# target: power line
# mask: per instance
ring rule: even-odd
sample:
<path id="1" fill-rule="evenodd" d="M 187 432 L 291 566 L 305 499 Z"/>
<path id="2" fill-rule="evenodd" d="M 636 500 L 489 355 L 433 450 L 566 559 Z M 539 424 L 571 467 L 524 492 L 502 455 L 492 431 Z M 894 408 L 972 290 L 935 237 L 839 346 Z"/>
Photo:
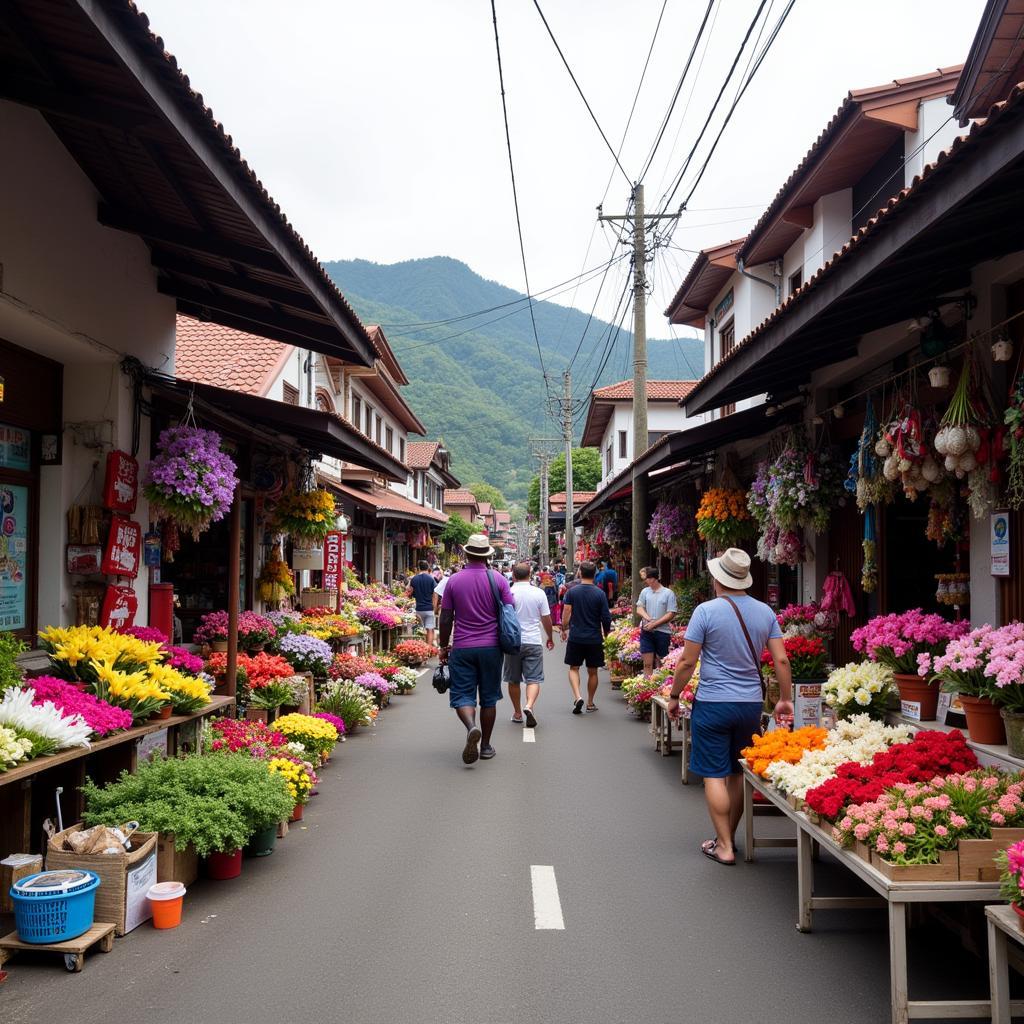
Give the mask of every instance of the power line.
<path id="1" fill-rule="evenodd" d="M 534 5 L 571 79 L 586 107 L 606 146 L 613 157 L 615 164 L 631 188 L 633 183 L 623 168 L 604 131 L 597 119 L 560 47 L 556 38 L 540 6 L 538 0 L 534 0 Z M 492 11 L 494 6 L 494 0 L 492 0 Z"/>
<path id="2" fill-rule="evenodd" d="M 535 321 L 526 260 L 511 144 L 498 29 L 495 0 L 491 0 L 493 25 L 505 132 L 519 244 L 529 305 L 531 323 L 546 391 L 548 390 L 548 379 Z"/>
<path id="3" fill-rule="evenodd" d="M 682 89 L 713 7 L 716 0 L 709 0 L 707 7 L 680 77 L 656 137 L 640 175 L 639 180 L 643 181 L 654 159 Z"/>
<path id="4" fill-rule="evenodd" d="M 571 370 L 578 356 L 590 327 L 602 291 L 612 264 L 609 263 L 602 278 L 590 312 L 578 343 L 570 360 L 567 368 Z"/>

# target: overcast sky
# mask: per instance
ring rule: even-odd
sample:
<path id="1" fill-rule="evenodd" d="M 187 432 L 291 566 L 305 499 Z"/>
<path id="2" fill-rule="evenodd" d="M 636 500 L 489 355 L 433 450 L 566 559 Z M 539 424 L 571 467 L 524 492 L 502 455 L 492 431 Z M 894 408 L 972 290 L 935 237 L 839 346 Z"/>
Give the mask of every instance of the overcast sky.
<path id="1" fill-rule="evenodd" d="M 139 0 L 153 26 L 276 200 L 321 260 L 360 258 L 386 263 L 441 254 L 461 259 L 482 275 L 518 289 L 524 288 L 509 179 L 490 6 L 487 0 L 216 0 Z M 984 0 L 799 0 L 733 117 L 674 236 L 674 244 L 691 251 L 745 234 L 850 90 L 964 61 Z M 528 269 L 534 293 L 578 274 L 586 266 L 600 265 L 615 244 L 609 229 L 592 230 L 613 164 L 530 0 L 497 0 L 497 12 Z M 606 135 L 618 147 L 663 0 L 544 0 L 544 12 Z M 703 45 L 645 182 L 649 208 L 663 193 L 695 140 L 759 0 L 716 0 L 706 53 Z M 636 178 L 654 140 L 706 6 L 705 0 L 669 0 L 620 160 L 629 178 Z M 694 254 L 669 248 L 656 261 L 648 324 L 651 335 L 667 334 L 662 313 Z M 604 206 L 609 214 L 623 211 L 630 192 L 627 182 L 616 170 Z M 595 291 L 585 286 L 554 299 L 589 309 Z M 597 313 L 609 320 L 620 285 L 610 281 Z M 721 119 L 719 114 L 686 179 L 691 180 Z M 767 37 L 786 0 L 770 0 Z M 726 97 L 731 100 L 750 51 L 745 52 Z"/>

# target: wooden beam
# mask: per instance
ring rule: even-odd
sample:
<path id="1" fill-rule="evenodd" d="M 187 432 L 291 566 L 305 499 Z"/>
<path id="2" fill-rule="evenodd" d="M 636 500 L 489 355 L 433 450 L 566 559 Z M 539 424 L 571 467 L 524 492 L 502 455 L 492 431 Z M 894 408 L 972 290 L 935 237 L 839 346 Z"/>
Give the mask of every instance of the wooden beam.
<path id="1" fill-rule="evenodd" d="M 867 119 L 896 126 L 906 131 L 916 132 L 918 128 L 918 110 L 920 101 L 919 97 L 895 103 L 891 103 L 872 108 L 864 107 L 864 115 Z"/>
<path id="2" fill-rule="evenodd" d="M 73 95 L 39 83 L 32 83 L 6 75 L 0 75 L 0 98 L 24 106 L 30 107 L 48 115 L 120 130 L 131 133 L 156 124 L 153 118 L 145 112 L 120 105 L 107 98 L 80 94 Z"/>
<path id="3" fill-rule="evenodd" d="M 270 251 L 226 240 L 206 232 L 170 224 L 154 218 L 138 215 L 102 202 L 98 204 L 97 219 L 103 226 L 141 236 L 151 241 L 161 242 L 217 257 L 235 261 L 255 268 L 278 273 L 288 273 L 287 268 L 276 254 Z"/>
<path id="4" fill-rule="evenodd" d="M 806 229 L 813 227 L 813 205 L 791 206 L 783 210 L 780 218 L 785 222 Z"/>
<path id="5" fill-rule="evenodd" d="M 177 280 L 161 276 L 156 285 L 160 293 L 231 314 L 236 317 L 260 324 L 271 330 L 282 330 L 293 336 L 305 339 L 303 345 L 307 348 L 314 347 L 317 342 L 334 347 L 343 345 L 343 338 L 334 326 L 287 314 L 274 308 L 232 297 L 218 291 L 184 283 Z"/>
<path id="6" fill-rule="evenodd" d="M 223 287 L 229 288 L 323 317 L 323 312 L 315 302 L 304 292 L 246 277 L 242 277 L 229 271 L 201 264 L 170 250 L 154 248 L 151 253 L 151 262 L 157 268 L 174 274 L 187 276 Z"/>

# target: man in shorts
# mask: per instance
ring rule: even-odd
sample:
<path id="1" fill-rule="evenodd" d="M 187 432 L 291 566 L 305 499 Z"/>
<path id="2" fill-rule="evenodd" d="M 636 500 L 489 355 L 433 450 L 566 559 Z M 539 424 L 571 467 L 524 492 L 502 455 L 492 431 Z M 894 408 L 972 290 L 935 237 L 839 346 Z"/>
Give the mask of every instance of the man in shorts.
<path id="1" fill-rule="evenodd" d="M 426 641 L 430 646 L 434 646 L 435 640 L 435 613 L 433 603 L 433 598 L 436 582 L 429 571 L 429 565 L 427 561 L 422 560 L 418 562 L 418 572 L 412 577 L 406 590 L 406 596 L 415 598 L 415 612 L 426 633 Z"/>
<path id="2" fill-rule="evenodd" d="M 456 575 L 449 577 L 442 596 L 440 627 L 440 662 L 449 666 L 450 680 L 449 701 L 466 730 L 466 741 L 462 754 L 463 762 L 468 765 L 495 757 L 495 751 L 490 741 L 496 717 L 496 704 L 500 700 L 503 653 L 500 646 L 497 602 L 514 606 L 514 599 L 507 582 L 501 574 L 488 568 L 488 562 L 494 551 L 485 534 L 470 535 L 463 548 L 466 559 L 465 567 Z M 480 726 L 477 725 L 477 703 L 480 707 Z M 454 642 L 449 644 L 454 628 Z"/>
<path id="3" fill-rule="evenodd" d="M 647 567 L 645 571 L 647 584 L 641 592 L 637 602 L 637 611 L 641 620 L 640 649 L 643 659 L 644 676 L 649 677 L 668 653 L 672 628 L 671 623 L 677 611 L 677 604 L 674 592 L 660 583 L 660 575 L 657 568 Z"/>
<path id="4" fill-rule="evenodd" d="M 580 582 L 569 588 L 564 596 L 564 609 L 561 627 L 561 637 L 566 643 L 565 664 L 569 666 L 569 679 L 573 694 L 573 714 L 584 714 L 584 703 L 580 690 L 580 669 L 585 663 L 588 673 L 588 697 L 585 710 L 587 714 L 598 711 L 594 701 L 598 686 L 598 669 L 604 665 L 603 639 L 611 630 L 611 619 L 606 597 L 594 582 L 596 569 L 594 563 L 587 561 L 580 566 Z"/>
<path id="5" fill-rule="evenodd" d="M 537 724 L 535 709 L 544 675 L 541 627 L 546 635 L 546 646 L 549 651 L 554 647 L 551 614 L 543 591 L 529 583 L 530 567 L 527 563 L 518 563 L 513 570 L 515 581 L 511 589 L 521 630 L 521 645 L 519 653 L 504 655 L 503 678 L 513 705 L 512 722 L 534 729 Z M 521 683 L 526 684 L 526 702 L 521 705 Z"/>

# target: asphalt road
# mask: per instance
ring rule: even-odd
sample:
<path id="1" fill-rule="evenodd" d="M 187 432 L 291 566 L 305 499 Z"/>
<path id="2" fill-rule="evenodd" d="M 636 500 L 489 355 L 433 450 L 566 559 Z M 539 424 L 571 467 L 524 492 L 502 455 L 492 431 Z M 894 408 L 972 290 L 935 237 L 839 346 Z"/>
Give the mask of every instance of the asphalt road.
<path id="1" fill-rule="evenodd" d="M 499 706 L 495 759 L 464 768 L 460 757 L 464 732 L 425 676 L 414 696 L 397 698 L 372 730 L 359 733 L 338 749 L 306 814 L 269 858 L 246 862 L 240 880 L 197 883 L 186 897 L 185 919 L 178 930 L 160 933 L 144 925 L 71 976 L 54 958 L 15 958 L 0 992 L 0 1022 L 32 1024 L 48 1018 L 94 1022 L 126 1017 L 151 1024 L 321 1022 L 445 1024 L 650 1024 L 881 1023 L 889 1020 L 887 940 L 882 912 L 819 913 L 811 936 L 797 933 L 794 853 L 787 850 L 760 852 L 757 864 L 721 868 L 698 854 L 708 830 L 700 785 L 680 786 L 678 759 L 655 756 L 646 727 L 627 715 L 621 698 L 602 681 L 597 715 L 573 716 L 559 647 L 548 659 L 535 743 L 524 743 L 507 698 Z M 934 928 L 933 944 L 912 941 L 911 996 L 980 996 L 985 977 L 949 934 Z M 565 929 L 536 930 L 530 867 L 553 866 Z M 820 892 L 853 892 L 853 881 L 843 869 L 822 865 Z"/>

